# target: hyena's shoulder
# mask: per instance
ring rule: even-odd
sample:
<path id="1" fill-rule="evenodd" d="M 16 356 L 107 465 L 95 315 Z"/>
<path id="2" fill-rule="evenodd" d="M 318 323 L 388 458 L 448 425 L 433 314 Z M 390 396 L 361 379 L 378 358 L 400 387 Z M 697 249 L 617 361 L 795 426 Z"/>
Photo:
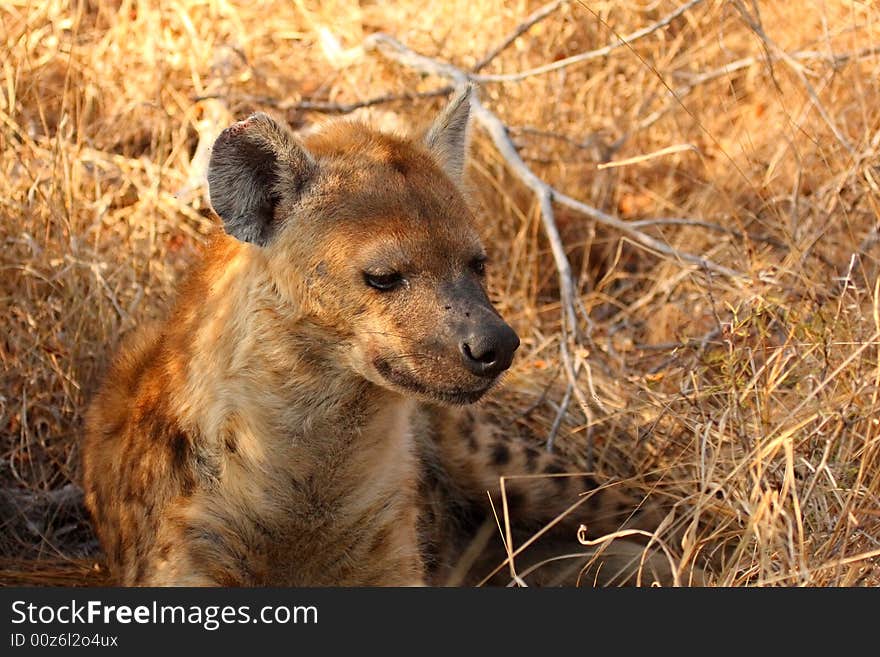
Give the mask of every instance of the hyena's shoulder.
<path id="1" fill-rule="evenodd" d="M 190 494 L 196 485 L 196 474 L 191 466 L 194 438 L 183 427 L 173 411 L 167 384 L 168 370 L 167 342 L 159 325 L 148 325 L 124 341 L 110 370 L 87 412 L 83 449 L 82 475 L 86 506 L 93 518 L 106 552 L 111 571 L 118 580 L 132 584 L 145 574 L 137 572 L 137 565 L 153 547 L 160 514 L 170 500 Z"/>

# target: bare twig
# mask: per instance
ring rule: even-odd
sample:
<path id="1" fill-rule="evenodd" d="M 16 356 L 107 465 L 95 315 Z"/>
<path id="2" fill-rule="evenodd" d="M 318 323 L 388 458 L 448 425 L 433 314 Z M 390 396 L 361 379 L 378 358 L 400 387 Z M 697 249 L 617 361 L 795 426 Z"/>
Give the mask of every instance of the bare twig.
<path id="1" fill-rule="evenodd" d="M 766 58 L 752 57 L 743 57 L 703 73 L 693 74 L 674 74 L 688 81 L 675 88 L 671 93 L 672 99 L 659 109 L 652 112 L 640 120 L 633 129 L 612 144 L 611 148 L 618 151 L 626 141 L 636 133 L 649 128 L 675 108 L 680 106 L 683 100 L 701 85 L 768 61 Z M 792 53 L 789 57 L 797 62 L 815 60 L 827 62 L 833 69 L 852 61 L 857 61 L 880 54 L 880 45 L 831 56 L 825 53 L 808 50 Z M 776 61 L 781 56 L 770 54 L 770 61 Z"/>
<path id="2" fill-rule="evenodd" d="M 764 58 L 751 56 L 732 61 L 714 69 L 699 74 L 686 74 L 686 84 L 675 90 L 677 94 L 686 93 L 689 87 L 696 86 L 761 63 L 780 61 L 784 56 L 779 52 Z M 799 62 L 806 61 L 822 61 L 835 68 L 851 61 L 858 61 L 866 57 L 880 54 L 880 46 L 872 46 L 849 52 L 841 53 L 831 56 L 826 53 L 815 51 L 797 51 L 790 54 L 785 54 L 786 58 Z M 680 78 L 685 74 L 679 74 Z"/>
<path id="3" fill-rule="evenodd" d="M 242 101 L 254 103 L 282 111 L 295 110 L 312 111 L 333 114 L 347 114 L 363 108 L 405 100 L 409 101 L 447 95 L 453 90 L 452 86 L 446 85 L 438 88 L 422 92 L 390 93 L 350 103 L 342 103 L 304 99 L 298 101 L 284 100 L 279 101 L 275 97 L 251 95 L 237 95 L 229 98 L 233 101 Z M 226 94 L 215 93 L 202 95 L 195 97 L 194 102 L 227 98 Z"/>
<path id="4" fill-rule="evenodd" d="M 566 143 L 575 148 L 583 150 L 592 149 L 596 147 L 596 133 L 588 135 L 584 140 L 578 140 L 567 135 L 546 130 L 542 130 L 531 126 L 508 126 L 508 132 L 527 134 L 552 139 Z"/>
<path id="5" fill-rule="evenodd" d="M 788 66 L 803 85 L 814 107 L 840 144 L 846 149 L 849 154 L 855 158 L 856 154 L 853 147 L 842 133 L 820 100 L 817 93 L 805 74 L 803 68 L 795 59 L 776 44 L 766 33 L 761 22 L 757 7 L 755 7 L 756 16 L 751 16 L 741 2 L 735 2 L 735 6 L 746 23 L 759 39 L 767 55 L 768 65 L 773 76 L 772 63 L 775 59 L 770 55 L 771 49 L 780 60 Z"/>
<path id="6" fill-rule="evenodd" d="M 718 264 L 704 257 L 691 254 L 677 250 L 658 240 L 649 236 L 642 232 L 631 227 L 628 223 L 581 202 L 562 193 L 556 192 L 553 198 L 560 204 L 588 216 L 601 223 L 621 231 L 629 236 L 636 242 L 663 255 L 704 268 L 712 272 L 735 279 L 743 279 L 747 276 L 742 273 Z"/>
<path id="7" fill-rule="evenodd" d="M 363 100 L 350 103 L 339 103 L 308 100 L 303 100 L 293 105 L 294 109 L 331 113 L 345 114 L 363 108 L 404 100 L 415 100 L 447 95 L 453 91 L 453 87 L 449 85 L 423 92 L 390 94 L 386 94 Z"/>
<path id="8" fill-rule="evenodd" d="M 740 240 L 748 239 L 748 240 L 767 244 L 776 248 L 788 250 L 790 247 L 780 240 L 770 236 L 755 234 L 750 232 L 744 233 L 738 230 L 718 224 L 701 220 L 680 218 L 661 218 L 627 221 L 632 228 L 639 229 L 654 226 L 677 226 L 702 228 L 713 231 L 728 234 Z"/>
<path id="9" fill-rule="evenodd" d="M 678 226 L 699 227 L 714 231 L 726 233 L 742 237 L 742 234 L 734 229 L 717 224 L 700 220 L 677 218 L 652 218 L 654 219 L 637 220 L 626 222 L 634 228 L 640 228 L 654 226 Z"/>
<path id="10" fill-rule="evenodd" d="M 448 63 L 419 54 L 412 50 L 390 35 L 380 32 L 371 35 L 365 39 L 363 46 L 365 52 L 377 51 L 387 58 L 409 68 L 448 79 L 459 85 L 467 84 L 470 79 L 466 72 Z"/>
<path id="11" fill-rule="evenodd" d="M 674 20 L 705 0 L 691 0 L 658 21 L 641 29 L 619 38 L 615 41 L 601 48 L 571 56 L 552 63 L 517 73 L 488 75 L 473 75 L 469 76 L 474 82 L 504 82 L 517 81 L 530 77 L 554 71 L 587 61 L 603 57 L 619 48 L 632 43 L 668 26 Z"/>
<path id="12" fill-rule="evenodd" d="M 662 156 L 679 153 L 685 151 L 690 151 L 700 153 L 697 147 L 691 144 L 677 144 L 660 149 L 651 153 L 643 154 L 620 160 L 599 163 L 596 169 L 601 170 L 612 168 L 618 168 L 624 166 L 641 163 Z"/>
<path id="13" fill-rule="evenodd" d="M 472 70 L 476 74 L 485 67 L 507 48 L 520 36 L 526 32 L 537 23 L 551 15 L 568 2 L 568 0 L 556 0 L 539 8 L 518 25 L 513 32 L 475 64 Z"/>
<path id="14" fill-rule="evenodd" d="M 546 450 L 552 453 L 556 436 L 563 420 L 568 410 L 574 387 L 570 382 L 566 388 L 564 395 L 557 410 L 557 413 L 551 426 L 546 442 Z"/>
<path id="15" fill-rule="evenodd" d="M 663 106 L 640 120 L 634 128 L 610 145 L 612 150 L 619 150 L 627 140 L 635 134 L 650 127 L 674 109 L 680 106 L 684 98 L 696 90 L 699 86 L 767 61 L 768 59 L 751 56 L 738 59 L 706 72 L 695 74 L 675 73 L 679 77 L 687 80 L 671 92 L 672 99 Z M 874 46 L 831 56 L 826 53 L 814 51 L 800 51 L 789 54 L 790 59 L 798 62 L 815 60 L 822 61 L 835 68 L 847 63 L 880 54 L 880 46 Z M 771 53 L 769 61 L 776 61 L 782 57 Z"/>

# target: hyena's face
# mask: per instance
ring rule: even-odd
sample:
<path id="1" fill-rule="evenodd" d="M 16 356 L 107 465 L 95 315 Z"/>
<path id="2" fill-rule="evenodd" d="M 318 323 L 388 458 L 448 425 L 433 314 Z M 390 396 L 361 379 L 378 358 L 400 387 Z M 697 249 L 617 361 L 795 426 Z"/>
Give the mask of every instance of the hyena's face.
<path id="1" fill-rule="evenodd" d="M 469 92 L 457 95 L 420 143 L 377 134 L 357 124 L 343 123 L 328 128 L 301 144 L 286 129 L 261 114 L 228 128 L 216 142 L 209 172 L 212 202 L 230 235 L 263 247 L 277 284 L 307 315 L 339 336 L 337 356 L 345 365 L 377 384 L 432 401 L 466 404 L 477 400 L 510 365 L 520 340 L 490 304 L 484 288 L 486 256 L 459 188 L 465 150 Z"/>

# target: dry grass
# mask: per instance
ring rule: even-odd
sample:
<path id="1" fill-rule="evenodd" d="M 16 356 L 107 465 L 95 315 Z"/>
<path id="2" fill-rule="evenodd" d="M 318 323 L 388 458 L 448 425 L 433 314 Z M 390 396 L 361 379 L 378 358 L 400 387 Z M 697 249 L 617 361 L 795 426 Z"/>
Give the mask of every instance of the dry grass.
<path id="1" fill-rule="evenodd" d="M 482 99 L 506 121 L 528 164 L 555 187 L 628 221 L 675 217 L 702 220 L 723 228 L 661 223 L 643 229 L 679 250 L 702 254 L 747 276 L 744 281 L 725 279 L 641 249 L 619 235 L 562 210 L 557 218 L 592 325 L 583 325 L 588 365 L 577 382 L 593 405 L 588 423 L 574 402 L 555 439 L 555 447 L 586 463 L 591 445 L 594 468 L 674 504 L 684 538 L 674 546 L 683 566 L 711 555 L 711 581 L 728 586 L 880 584 L 880 504 L 878 231 L 880 122 L 880 10 L 857 0 L 809 0 L 797 3 L 706 0 L 661 30 L 606 56 L 522 81 L 484 84 Z M 65 583 L 72 577 L 55 564 L 94 555 L 96 549 L 69 481 L 76 481 L 83 408 L 115 344 L 147 317 L 162 315 L 179 276 L 214 224 L 191 165 L 200 136 L 255 109 L 271 110 L 300 128 L 325 116 L 301 109 L 301 100 L 349 103 L 392 92 L 427 91 L 444 84 L 351 49 L 372 31 L 385 31 L 425 54 L 471 68 L 538 4 L 474 0 L 439 3 L 274 2 L 233 4 L 211 0 L 147 2 L 7 0 L 0 7 L 0 290 L 2 301 L 0 405 L 0 580 Z M 533 197 L 512 176 L 486 138 L 476 135 L 470 174 L 484 234 L 495 258 L 494 285 L 500 307 L 525 341 L 501 404 L 542 435 L 548 435 L 566 381 L 559 364 L 559 310 L 557 278 Z M 482 73 L 523 70 L 601 46 L 665 16 L 681 1 L 586 1 L 565 4 L 503 51 Z M 381 103 L 365 113 L 387 124 L 416 122 L 440 105 L 436 98 Z M 332 63 L 320 39 L 323 27 L 335 34 L 344 48 Z M 26 560 L 53 559 L 43 573 Z M 87 582 L 88 564 L 73 567 Z"/>

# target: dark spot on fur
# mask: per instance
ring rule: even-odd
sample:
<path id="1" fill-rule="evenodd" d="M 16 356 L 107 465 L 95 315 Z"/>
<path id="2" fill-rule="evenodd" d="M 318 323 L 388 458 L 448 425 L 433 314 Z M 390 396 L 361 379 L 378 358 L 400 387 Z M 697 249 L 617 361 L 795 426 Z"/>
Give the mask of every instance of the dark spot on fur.
<path id="1" fill-rule="evenodd" d="M 437 519 L 436 513 L 431 505 L 425 505 L 422 509 L 422 518 L 424 522 L 425 526 L 431 527 L 436 523 Z"/>
<path id="2" fill-rule="evenodd" d="M 508 514 L 511 519 L 515 519 L 524 512 L 526 505 L 526 496 L 522 493 L 518 491 L 506 491 L 506 495 Z"/>
<path id="3" fill-rule="evenodd" d="M 113 551 L 113 559 L 116 564 L 122 564 L 124 560 L 124 550 L 122 540 L 117 539 Z"/>
<path id="4" fill-rule="evenodd" d="M 561 475 L 567 472 L 563 466 L 557 462 L 553 461 L 545 465 L 543 469 L 543 473 L 549 475 Z M 568 477 L 558 476 L 553 476 L 551 479 L 556 487 L 561 491 L 565 490 L 568 485 Z"/>
<path id="5" fill-rule="evenodd" d="M 507 445 L 503 442 L 500 441 L 493 444 L 491 448 L 491 461 L 493 465 L 498 466 L 506 465 L 510 460 L 510 451 Z"/>
<path id="6" fill-rule="evenodd" d="M 536 468 L 537 461 L 540 456 L 540 450 L 530 446 L 525 448 L 526 465 L 526 469 L 530 472 L 534 472 Z"/>
<path id="7" fill-rule="evenodd" d="M 259 534 L 272 540 L 279 540 L 278 533 L 275 528 L 258 517 L 252 517 L 251 521 L 255 529 Z"/>
<path id="8" fill-rule="evenodd" d="M 386 525 L 375 532 L 370 542 L 367 553 L 372 554 L 384 547 L 389 542 L 392 535 L 396 528 Z"/>
<path id="9" fill-rule="evenodd" d="M 196 526 L 188 526 L 185 531 L 186 538 L 193 543 L 193 546 L 208 545 L 217 551 L 214 554 L 226 552 L 226 544 L 223 538 L 216 532 L 204 527 Z"/>
<path id="10" fill-rule="evenodd" d="M 176 470 L 184 469 L 189 467 L 189 443 L 185 434 L 178 432 L 170 438 L 169 445 L 172 455 L 172 468 Z M 135 464 L 134 459 L 130 463 Z"/>
<path id="11" fill-rule="evenodd" d="M 478 443 L 474 435 L 474 431 L 475 419 L 473 415 L 470 411 L 465 411 L 459 418 L 456 428 L 459 435 L 466 439 L 468 447 L 471 452 L 476 452 L 479 447 Z"/>
<path id="12" fill-rule="evenodd" d="M 423 453 L 420 462 L 421 466 L 420 489 L 421 496 L 424 496 L 440 487 L 443 474 L 441 467 L 435 458 L 427 457 Z"/>
<path id="13" fill-rule="evenodd" d="M 178 481 L 181 491 L 185 497 L 193 494 L 196 486 L 196 481 L 190 460 L 188 447 L 180 445 L 185 445 L 184 441 L 179 441 L 176 446 L 172 448 L 174 460 L 172 466 L 172 470 Z"/>
<path id="14" fill-rule="evenodd" d="M 566 469 L 557 461 L 551 461 L 546 464 L 543 469 L 543 473 L 550 475 L 558 474 L 562 474 L 566 473 Z"/>
<path id="15" fill-rule="evenodd" d="M 230 431 L 226 431 L 224 437 L 224 444 L 226 449 L 229 453 L 233 454 L 237 453 L 237 439 L 234 433 Z"/>
<path id="16" fill-rule="evenodd" d="M 140 584 L 145 580 L 146 572 L 146 565 L 147 563 L 145 559 L 140 559 L 137 565 L 134 581 L 135 584 Z"/>
<path id="17" fill-rule="evenodd" d="M 578 478 L 578 482 L 584 491 L 591 491 L 597 489 L 599 485 L 595 478 L 590 475 L 583 475 Z"/>
<path id="18" fill-rule="evenodd" d="M 405 177 L 408 173 L 410 169 L 409 163 L 402 157 L 393 156 L 389 159 L 388 163 L 392 169 L 400 174 Z"/>
<path id="19" fill-rule="evenodd" d="M 459 431 L 463 433 L 468 433 L 472 432 L 474 426 L 475 420 L 473 413 L 470 411 L 464 411 L 459 418 L 458 427 Z"/>
<path id="20" fill-rule="evenodd" d="M 473 536 L 481 526 L 490 512 L 487 499 L 485 509 L 477 504 L 468 503 L 464 500 L 450 500 L 448 512 L 459 532 L 463 536 Z"/>

